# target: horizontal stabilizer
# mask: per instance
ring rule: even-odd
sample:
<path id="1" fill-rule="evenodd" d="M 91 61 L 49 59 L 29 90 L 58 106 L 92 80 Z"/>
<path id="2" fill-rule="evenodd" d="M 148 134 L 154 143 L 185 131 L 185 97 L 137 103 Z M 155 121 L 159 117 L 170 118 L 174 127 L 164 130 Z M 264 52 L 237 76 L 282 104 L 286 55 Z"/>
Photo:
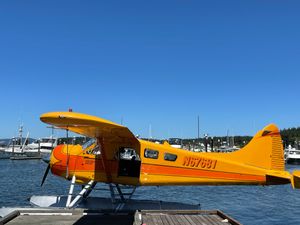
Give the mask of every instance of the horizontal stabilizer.
<path id="1" fill-rule="evenodd" d="M 295 170 L 294 172 L 293 170 L 292 178 L 291 182 L 294 189 L 295 188 L 300 189 L 300 172 L 299 170 Z"/>

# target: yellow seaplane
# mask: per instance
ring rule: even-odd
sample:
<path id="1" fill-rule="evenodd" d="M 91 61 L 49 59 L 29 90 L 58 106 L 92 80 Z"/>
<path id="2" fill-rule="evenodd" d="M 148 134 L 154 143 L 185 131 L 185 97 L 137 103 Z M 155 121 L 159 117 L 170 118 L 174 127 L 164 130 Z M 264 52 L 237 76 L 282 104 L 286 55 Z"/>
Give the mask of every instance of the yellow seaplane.
<path id="1" fill-rule="evenodd" d="M 300 171 L 294 171 L 292 174 L 285 170 L 283 147 L 279 129 L 273 124 L 268 125 L 258 132 L 246 146 L 234 152 L 226 153 L 204 152 L 192 152 L 182 149 L 174 148 L 167 142 L 160 144 L 139 139 L 126 127 L 98 117 L 74 112 L 49 112 L 40 116 L 41 121 L 59 128 L 65 129 L 91 138 L 85 145 L 59 145 L 52 152 L 49 164 L 42 180 L 42 185 L 50 169 L 53 174 L 71 180 L 69 195 L 65 206 L 71 208 L 84 197 L 88 196 L 98 182 L 104 182 L 117 189 L 122 201 L 126 199 L 119 185 L 129 185 L 133 187 L 144 186 L 179 185 L 277 185 L 290 183 L 295 188 L 300 188 Z M 72 201 L 73 189 L 75 184 L 84 185 L 81 191 Z"/>

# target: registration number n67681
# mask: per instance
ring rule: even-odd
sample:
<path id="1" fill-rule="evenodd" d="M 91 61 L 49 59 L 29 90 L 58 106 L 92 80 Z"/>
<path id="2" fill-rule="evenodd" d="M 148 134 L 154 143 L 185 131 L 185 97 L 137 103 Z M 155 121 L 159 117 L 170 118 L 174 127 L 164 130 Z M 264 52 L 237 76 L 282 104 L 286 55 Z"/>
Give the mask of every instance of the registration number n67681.
<path id="1" fill-rule="evenodd" d="M 183 166 L 190 167 L 203 168 L 210 169 L 214 169 L 216 168 L 217 160 L 209 159 L 202 157 L 193 157 L 185 156 L 183 162 Z"/>

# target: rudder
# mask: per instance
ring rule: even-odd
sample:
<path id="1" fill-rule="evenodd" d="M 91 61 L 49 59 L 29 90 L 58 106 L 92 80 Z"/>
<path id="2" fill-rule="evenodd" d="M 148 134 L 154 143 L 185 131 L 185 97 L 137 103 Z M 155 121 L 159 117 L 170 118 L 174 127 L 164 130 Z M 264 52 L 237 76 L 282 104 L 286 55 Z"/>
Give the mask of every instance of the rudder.
<path id="1" fill-rule="evenodd" d="M 234 158 L 238 161 L 242 162 L 248 165 L 259 167 L 265 169 L 282 171 L 285 170 L 284 155 L 281 136 L 280 137 L 280 132 L 278 128 L 275 124 L 270 124 L 258 132 L 256 134 L 248 144 L 243 148 L 235 152 L 229 154 L 231 159 Z"/>

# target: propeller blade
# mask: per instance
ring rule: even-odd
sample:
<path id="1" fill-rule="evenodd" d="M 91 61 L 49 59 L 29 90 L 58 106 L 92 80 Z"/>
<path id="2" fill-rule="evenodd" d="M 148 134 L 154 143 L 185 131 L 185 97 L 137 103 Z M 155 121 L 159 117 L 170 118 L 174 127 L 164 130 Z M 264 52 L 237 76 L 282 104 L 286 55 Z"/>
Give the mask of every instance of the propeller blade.
<path id="1" fill-rule="evenodd" d="M 50 169 L 50 165 L 49 163 L 44 174 L 41 184 L 42 187 L 43 185 L 43 184 L 47 176 Z"/>

